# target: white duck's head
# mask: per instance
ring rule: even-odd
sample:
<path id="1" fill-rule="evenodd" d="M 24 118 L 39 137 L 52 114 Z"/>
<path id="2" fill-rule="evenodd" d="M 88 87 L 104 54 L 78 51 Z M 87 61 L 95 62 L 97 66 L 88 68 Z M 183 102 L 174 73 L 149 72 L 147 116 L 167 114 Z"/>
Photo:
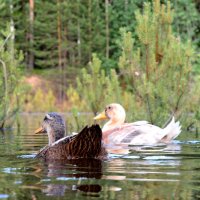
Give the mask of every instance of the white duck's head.
<path id="1" fill-rule="evenodd" d="M 93 119 L 97 120 L 101 120 L 108 119 L 110 120 L 103 126 L 102 130 L 103 132 L 117 127 L 118 126 L 122 125 L 125 121 L 126 115 L 124 108 L 119 104 L 117 103 L 114 103 L 107 105 L 104 111 L 98 115 Z"/>

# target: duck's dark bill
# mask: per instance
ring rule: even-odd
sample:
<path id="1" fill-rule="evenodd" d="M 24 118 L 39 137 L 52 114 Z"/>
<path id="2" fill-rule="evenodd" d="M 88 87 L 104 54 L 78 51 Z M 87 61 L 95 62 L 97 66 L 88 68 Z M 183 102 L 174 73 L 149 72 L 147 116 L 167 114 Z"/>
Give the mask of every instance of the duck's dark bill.
<path id="1" fill-rule="evenodd" d="M 45 133 L 47 132 L 44 130 L 45 129 L 41 127 L 37 129 L 37 131 L 36 129 L 34 133 L 36 134 Z"/>

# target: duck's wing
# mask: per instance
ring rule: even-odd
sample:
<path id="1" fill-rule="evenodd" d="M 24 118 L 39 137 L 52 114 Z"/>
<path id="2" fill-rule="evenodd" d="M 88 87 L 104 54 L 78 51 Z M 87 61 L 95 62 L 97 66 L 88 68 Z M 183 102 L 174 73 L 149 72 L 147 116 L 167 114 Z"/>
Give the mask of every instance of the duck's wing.
<path id="1" fill-rule="evenodd" d="M 57 156 L 60 155 L 60 150 L 63 145 L 63 144 L 67 144 L 74 139 L 74 138 L 73 134 L 72 136 L 67 136 L 55 142 L 50 146 L 48 145 L 44 147 L 39 151 L 35 157 L 35 158 L 39 158 L 48 159 L 49 156 L 54 157 L 54 153 L 55 155 L 55 159 L 61 156 Z"/>
<path id="2" fill-rule="evenodd" d="M 109 142 L 112 142 L 116 144 L 139 145 L 153 145 L 161 141 L 161 137 L 162 139 L 164 135 L 164 133 L 162 133 L 162 129 L 153 125 L 147 123 L 134 125 L 136 124 L 132 123 L 131 124 L 127 124 L 123 125 L 120 127 L 113 130 L 112 129 L 110 133 L 108 133 L 109 137 L 108 138 Z"/>
<path id="3" fill-rule="evenodd" d="M 48 145 L 46 146 L 41 149 L 40 150 L 35 157 L 36 158 L 45 158 L 46 153 L 49 147 Z"/>
<path id="4" fill-rule="evenodd" d="M 99 126 L 100 125 L 94 125 L 90 127 L 86 126 L 81 132 L 76 135 L 70 136 L 68 136 L 57 141 L 50 146 L 45 147 L 38 153 L 36 157 L 41 157 L 45 159 L 60 159 L 58 160 L 64 159 L 85 158 L 102 158 L 106 156 L 106 152 L 102 145 L 102 132 Z"/>
<path id="5" fill-rule="evenodd" d="M 91 125 L 93 126 L 89 127 L 86 126 L 79 134 L 75 135 L 75 138 L 71 141 L 67 147 L 68 148 L 69 156 L 72 158 L 104 158 L 102 157 L 106 156 L 106 152 L 102 144 L 102 132 L 100 127 L 98 126 L 100 125 Z"/>
<path id="6" fill-rule="evenodd" d="M 144 120 L 140 121 L 138 121 L 131 123 L 129 123 L 129 125 L 133 125 L 138 126 L 149 124 L 149 122 Z"/>
<path id="7" fill-rule="evenodd" d="M 136 128 L 134 125 L 130 124 L 127 124 L 123 125 L 114 129 L 108 131 L 103 134 L 108 135 L 108 143 L 119 144 L 130 144 L 134 138 L 141 134 Z"/>

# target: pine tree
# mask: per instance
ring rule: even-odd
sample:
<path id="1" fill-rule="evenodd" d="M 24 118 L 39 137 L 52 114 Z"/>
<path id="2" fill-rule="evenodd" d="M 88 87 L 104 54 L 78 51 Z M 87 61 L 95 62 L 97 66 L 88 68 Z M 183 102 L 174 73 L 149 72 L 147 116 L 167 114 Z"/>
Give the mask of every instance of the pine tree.
<path id="1" fill-rule="evenodd" d="M 104 11 L 101 4 L 101 1 L 97 0 L 92 1 L 90 0 L 84 0 L 84 8 L 83 5 L 80 9 L 80 13 L 79 15 L 82 20 L 80 20 L 80 25 L 82 32 L 80 37 L 82 41 L 82 47 L 81 45 L 82 51 L 82 55 L 83 61 L 82 63 L 86 64 L 90 61 L 92 57 L 92 53 L 96 53 L 100 56 L 105 56 L 105 43 L 106 45 L 105 38 L 105 31 L 104 33 L 105 28 L 105 24 L 103 18 L 103 13 Z"/>
<path id="2" fill-rule="evenodd" d="M 142 0 L 137 1 L 126 0 L 122 0 L 124 1 L 109 1 L 108 10 L 109 20 L 108 24 L 109 32 L 109 58 L 111 59 L 105 59 L 103 58 L 105 63 L 103 63 L 103 66 L 108 67 L 112 67 L 117 68 L 117 61 L 120 54 L 119 44 L 120 38 L 120 28 L 126 28 L 127 31 L 131 31 L 134 35 L 135 31 L 135 26 L 136 26 L 135 22 L 135 18 L 134 14 L 135 10 L 141 7 L 142 7 Z"/>
<path id="3" fill-rule="evenodd" d="M 57 28 L 56 30 L 57 24 L 57 8 L 55 2 L 43 1 L 36 1 L 35 4 L 35 11 L 34 30 L 35 28 L 34 35 L 34 45 L 33 49 L 35 57 L 35 67 L 40 68 L 57 67 L 58 65 L 58 51 Z"/>
<path id="4" fill-rule="evenodd" d="M 174 115 L 180 115 L 180 114 L 184 108 L 184 99 L 187 95 L 189 90 L 190 76 L 192 68 L 191 69 L 191 64 L 194 52 L 192 47 L 190 41 L 183 43 L 179 37 L 175 37 L 172 31 L 172 24 L 173 20 L 170 2 L 167 2 L 167 5 L 161 4 L 159 0 L 154 0 L 153 5 L 145 2 L 143 13 L 139 12 L 136 12 L 137 25 L 136 30 L 140 44 L 140 48 L 134 48 L 134 43 L 130 32 L 123 32 L 123 43 L 122 56 L 120 57 L 119 64 L 120 70 L 126 82 L 133 94 L 135 101 L 140 101 L 142 111 L 147 114 L 146 118 L 152 123 L 159 122 L 163 123 L 169 116 L 169 114 Z"/>

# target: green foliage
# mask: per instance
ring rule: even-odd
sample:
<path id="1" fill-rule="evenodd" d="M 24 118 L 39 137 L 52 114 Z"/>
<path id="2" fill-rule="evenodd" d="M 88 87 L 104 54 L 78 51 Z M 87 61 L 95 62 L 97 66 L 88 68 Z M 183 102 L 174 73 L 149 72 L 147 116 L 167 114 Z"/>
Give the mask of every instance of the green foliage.
<path id="1" fill-rule="evenodd" d="M 21 84 L 21 77 L 20 68 L 19 68 L 23 59 L 23 57 L 22 53 L 18 53 L 15 49 L 13 49 L 14 45 L 14 41 L 13 41 L 11 32 L 7 31 L 2 31 L 0 37 L 0 63 L 1 67 L 0 74 L 0 108 L 0 128 L 11 125 L 13 118 L 19 110 L 20 108 L 21 101 L 24 99 L 20 97 L 23 96 L 23 92 L 24 90 L 22 85 Z"/>
<path id="2" fill-rule="evenodd" d="M 0 27 L 4 30 L 6 22 L 13 21 L 16 31 L 15 46 L 23 51 L 25 56 L 24 62 L 27 67 L 31 61 L 32 58 L 30 54 L 34 53 L 34 67 L 39 69 L 56 68 L 60 61 L 64 69 L 66 66 L 81 67 L 87 65 L 91 60 L 93 51 L 102 61 L 102 67 L 109 71 L 110 68 L 118 68 L 117 62 L 121 50 L 117 47 L 120 40 L 119 28 L 126 28 L 126 30 L 131 32 L 134 39 L 137 35 L 136 26 L 136 18 L 134 12 L 143 8 L 144 0 L 103 1 L 95 0 L 55 1 L 43 1 L 35 0 L 33 30 L 31 30 L 32 22 L 30 19 L 30 2 L 21 0 L 10 1 L 0 0 Z M 199 24 L 200 14 L 198 11 L 198 2 L 183 0 L 170 1 L 172 2 L 173 14 L 174 21 L 172 29 L 184 39 L 189 38 L 195 43 L 198 49 L 200 45 L 199 34 Z M 143 19 L 149 32 L 151 27 L 147 23 L 151 21 L 150 10 L 149 11 L 150 15 L 146 14 L 150 18 Z M 166 20 L 168 13 L 163 13 L 162 19 Z M 135 47 L 139 46 L 138 40 L 135 40 Z M 148 12 L 148 8 L 145 6 L 144 12 Z M 152 0 L 148 0 L 145 2 L 152 2 Z M 194 71 L 198 71 L 198 66 Z M 162 2 L 167 2 L 167 0 L 163 0 Z M 30 39 L 33 35 L 33 41 Z M 109 55 L 106 54 L 108 49 Z M 106 7 L 109 10 L 106 12 Z M 165 9 L 163 5 L 163 10 Z"/>
<path id="3" fill-rule="evenodd" d="M 159 124 L 163 124 L 166 119 L 171 115 L 181 115 L 186 110 L 185 101 L 189 100 L 187 95 L 191 85 L 190 85 L 191 69 L 192 71 L 191 62 L 193 61 L 194 51 L 190 41 L 184 43 L 173 35 L 171 26 L 172 22 L 172 13 L 170 8 L 170 4 L 168 1 L 167 6 L 161 5 L 159 1 L 154 1 L 153 10 L 150 4 L 145 3 L 143 13 L 139 12 L 136 12 L 137 25 L 136 29 L 140 44 L 140 48 L 134 49 L 133 41 L 130 32 L 122 32 L 123 42 L 122 55 L 119 60 L 119 65 L 120 71 L 127 85 L 127 89 L 133 93 L 134 97 L 134 101 L 138 101 L 140 104 L 140 109 L 144 111 L 144 118 L 147 119 L 153 123 Z"/>
<path id="4" fill-rule="evenodd" d="M 175 14 L 174 17 L 174 28 L 175 32 L 179 34 L 184 39 L 185 39 L 189 38 L 193 40 L 193 42 L 199 45 L 200 43 L 200 33 L 198 29 L 199 28 L 200 20 L 200 14 L 196 8 L 195 2 L 193 1 L 188 2 L 187 0 L 178 0 L 180 1 L 175 1 L 173 4 Z"/>
<path id="5" fill-rule="evenodd" d="M 196 76 L 192 82 L 190 84 L 190 89 L 184 99 L 184 107 L 182 107 L 186 110 L 183 112 L 181 117 L 183 122 L 184 121 L 185 123 L 185 127 L 187 127 L 187 130 L 192 130 L 198 133 L 200 129 L 200 106 L 199 108 L 200 102 L 200 93 L 199 89 L 200 85 L 200 76 Z"/>
<path id="6" fill-rule="evenodd" d="M 132 33 L 121 28 L 122 39 L 121 44 L 121 55 L 119 58 L 119 71 L 118 75 L 113 69 L 107 76 L 101 68 L 101 62 L 94 54 L 90 67 L 90 71 L 83 69 L 81 77 L 77 81 L 77 90 L 82 100 L 86 101 L 88 110 L 92 110 L 94 114 L 103 109 L 106 104 L 113 102 L 119 102 L 127 108 L 128 120 L 138 120 L 145 119 L 153 123 L 162 126 L 172 114 L 185 120 L 184 113 L 196 112 L 199 99 L 199 92 L 191 93 L 195 87 L 196 81 L 192 79 L 191 75 L 192 69 L 192 63 L 194 60 L 194 49 L 190 41 L 182 42 L 180 38 L 173 35 L 172 26 L 173 19 L 170 2 L 165 5 L 161 5 L 159 0 L 155 0 L 153 4 L 145 3 L 143 12 L 136 11 L 136 28 L 137 36 L 135 40 L 132 37 Z M 189 111 L 188 106 L 185 102 L 189 102 L 192 97 L 195 103 Z M 187 118 L 186 126 L 192 122 L 192 118 Z M 137 43 L 136 48 L 134 43 Z"/>
<path id="7" fill-rule="evenodd" d="M 36 15 L 34 22 L 34 44 L 33 49 L 29 49 L 34 52 L 35 62 L 35 67 L 40 68 L 46 68 L 56 66 L 58 66 L 58 50 L 57 27 L 57 7 L 55 3 L 56 2 L 46 1 L 36 1 L 35 4 L 35 17 Z M 45 7 L 45 10 L 40 8 Z"/>
<path id="8" fill-rule="evenodd" d="M 69 88 L 67 92 L 69 101 L 73 105 L 72 110 L 75 123 L 70 126 L 74 126 L 74 130 L 78 130 L 77 127 L 80 127 L 80 124 L 86 124 L 90 123 L 92 118 L 88 119 L 89 118 L 84 118 L 78 114 L 80 111 L 89 112 L 93 111 L 93 116 L 97 114 L 97 112 L 101 111 L 106 105 L 113 102 L 117 102 L 123 104 L 127 108 L 132 108 L 136 105 L 131 105 L 132 101 L 132 94 L 129 92 L 124 90 L 121 86 L 120 81 L 117 74 L 115 70 L 111 70 L 109 75 L 106 75 L 104 70 L 101 69 L 101 62 L 99 58 L 93 53 L 93 58 L 90 64 L 89 69 L 90 70 L 82 69 L 82 74 L 77 80 L 77 89 Z"/>
<path id="9" fill-rule="evenodd" d="M 90 108 L 95 115 L 102 107 L 102 103 L 104 103 L 104 99 L 108 98 L 110 97 L 108 96 L 113 94 L 107 91 L 108 86 L 110 83 L 110 78 L 106 76 L 105 72 L 101 69 L 101 62 L 97 57 L 94 53 L 92 61 L 90 64 L 90 72 L 88 73 L 86 69 L 82 69 L 82 77 L 77 79 L 77 89 L 82 99 L 84 99 L 87 103 L 89 110 Z"/>
<path id="10" fill-rule="evenodd" d="M 105 29 L 104 14 L 104 10 L 102 7 L 102 2 L 97 0 L 77 0 L 72 2 L 68 1 L 62 3 L 63 9 L 62 13 L 63 13 L 62 19 L 63 25 L 67 31 L 67 32 L 64 36 L 63 40 L 66 41 L 66 46 L 68 54 L 68 64 L 75 66 L 79 66 L 88 64 L 88 61 L 91 60 L 93 52 L 96 52 L 103 57 L 105 53 Z"/>
<path id="11" fill-rule="evenodd" d="M 28 9 L 27 4 L 26 2 L 21 0 L 9 1 L 0 0 L 0 24 L 1 30 L 6 30 L 7 26 L 8 23 L 12 23 L 10 22 L 13 21 L 15 30 L 15 45 L 16 49 L 21 50 L 25 53 L 25 57 L 29 47 L 27 38 L 28 26 L 29 20 L 28 22 L 28 17 L 25 17 L 25 14 L 28 14 L 27 9 Z M 27 60 L 25 59 L 23 59 L 23 62 Z"/>
<path id="12" fill-rule="evenodd" d="M 109 6 L 108 19 L 109 17 L 109 52 L 110 56 L 108 60 L 106 60 L 104 56 L 100 58 L 104 61 L 103 63 L 103 67 L 106 68 L 116 68 L 117 66 L 117 62 L 120 55 L 120 53 L 119 44 L 121 39 L 120 36 L 120 31 L 119 33 L 120 28 L 126 28 L 126 30 L 131 32 L 136 35 L 135 30 L 136 22 L 134 14 L 135 10 L 142 7 L 143 4 L 143 0 L 134 1 L 130 0 L 125 0 L 127 1 L 110 1 Z"/>
<path id="13" fill-rule="evenodd" d="M 198 52 L 200 47 L 200 12 L 197 8 L 199 4 L 199 2 L 198 2 L 192 1 L 188 2 L 187 0 L 178 0 L 180 1 L 176 1 L 172 4 L 174 9 L 175 14 L 174 17 L 174 24 L 173 28 L 178 36 L 179 34 L 183 40 L 187 40 L 189 38 L 195 46 L 196 47 L 196 51 Z M 195 73 L 196 74 L 200 74 L 200 69 L 199 67 L 200 63 L 200 59 L 196 59 L 196 61 L 193 66 L 193 70 Z"/>
<path id="14" fill-rule="evenodd" d="M 39 88 L 39 90 L 38 88 L 34 94 L 30 94 L 26 95 L 26 99 L 27 103 L 28 104 L 24 105 L 24 110 L 27 112 L 47 112 L 58 111 L 58 109 L 56 107 L 56 98 L 51 89 L 47 90 L 49 91 L 44 91 Z"/>
<path id="15" fill-rule="evenodd" d="M 5 30 L 6 22 L 13 22 L 16 34 L 15 42 L 7 43 L 5 49 L 1 52 L 12 52 L 15 47 L 23 50 L 25 57 L 24 62 L 28 65 L 34 52 L 34 67 L 43 69 L 61 67 L 56 75 L 61 78 L 58 84 L 68 86 L 68 81 L 65 77 L 73 76 L 69 72 L 71 65 L 78 74 L 81 67 L 87 65 L 91 61 L 89 70 L 83 69 L 82 74 L 77 81 L 78 89 L 70 88 L 67 93 L 70 105 L 76 105 L 74 109 L 97 112 L 110 102 L 120 102 L 128 108 L 129 119 L 148 119 L 153 122 L 162 124 L 171 113 L 182 116 L 182 112 L 190 111 L 189 107 L 184 106 L 184 101 L 188 101 L 186 93 L 194 90 L 194 86 L 197 82 L 196 77 L 191 77 L 191 72 L 195 73 L 199 72 L 199 65 L 196 58 L 193 65 L 193 43 L 199 48 L 199 16 L 197 1 L 180 0 L 169 2 L 156 0 L 152 1 L 148 0 L 143 4 L 144 0 L 104 1 L 95 0 L 55 1 L 43 1 L 35 0 L 34 12 L 34 21 L 30 20 L 30 2 L 21 0 L 11 1 L 0 0 L 0 28 Z M 16 66 L 23 59 L 13 58 L 13 53 L 1 58 L 7 69 L 5 77 L 5 70 L 1 72 L 2 95 L 5 91 L 5 79 L 9 73 L 8 84 L 14 84 L 18 88 L 19 72 L 15 71 Z M 55 96 L 50 93 L 43 96 L 39 90 L 36 96 L 40 94 L 41 98 L 47 98 L 48 103 L 43 107 L 44 102 L 35 99 L 31 109 L 36 111 L 40 104 L 42 109 L 55 110 Z M 17 100 L 17 98 L 2 97 L 4 102 Z M 22 89 L 13 89 L 9 93 L 20 93 Z M 191 110 L 193 113 L 196 108 L 194 103 Z M 13 72 L 10 62 L 9 55 L 12 59 Z M 3 105 L 1 110 L 8 110 Z M 7 35 L 2 40 L 2 46 Z M 193 99 L 198 103 L 198 97 Z M 14 59 L 20 61 L 15 64 Z M 199 114 L 195 114 L 197 120 Z M 133 13 L 138 10 L 134 17 Z M 199 95 L 197 90 L 194 94 Z M 96 55 L 92 57 L 93 51 Z M 30 101 L 34 99 L 31 95 Z"/>
<path id="16" fill-rule="evenodd" d="M 127 98 L 126 92 L 121 88 L 117 73 L 116 74 L 115 70 L 111 70 L 109 75 L 106 75 L 105 71 L 101 69 L 101 62 L 98 57 L 94 54 L 93 53 L 93 58 L 91 63 L 90 64 L 90 68 L 88 72 L 85 68 L 82 71 L 82 76 L 79 78 L 77 78 L 77 90 L 80 97 L 82 99 L 86 102 L 86 107 L 84 109 L 91 111 L 96 115 L 99 111 L 103 109 L 105 105 L 111 102 L 124 102 L 124 96 L 126 96 Z"/>

